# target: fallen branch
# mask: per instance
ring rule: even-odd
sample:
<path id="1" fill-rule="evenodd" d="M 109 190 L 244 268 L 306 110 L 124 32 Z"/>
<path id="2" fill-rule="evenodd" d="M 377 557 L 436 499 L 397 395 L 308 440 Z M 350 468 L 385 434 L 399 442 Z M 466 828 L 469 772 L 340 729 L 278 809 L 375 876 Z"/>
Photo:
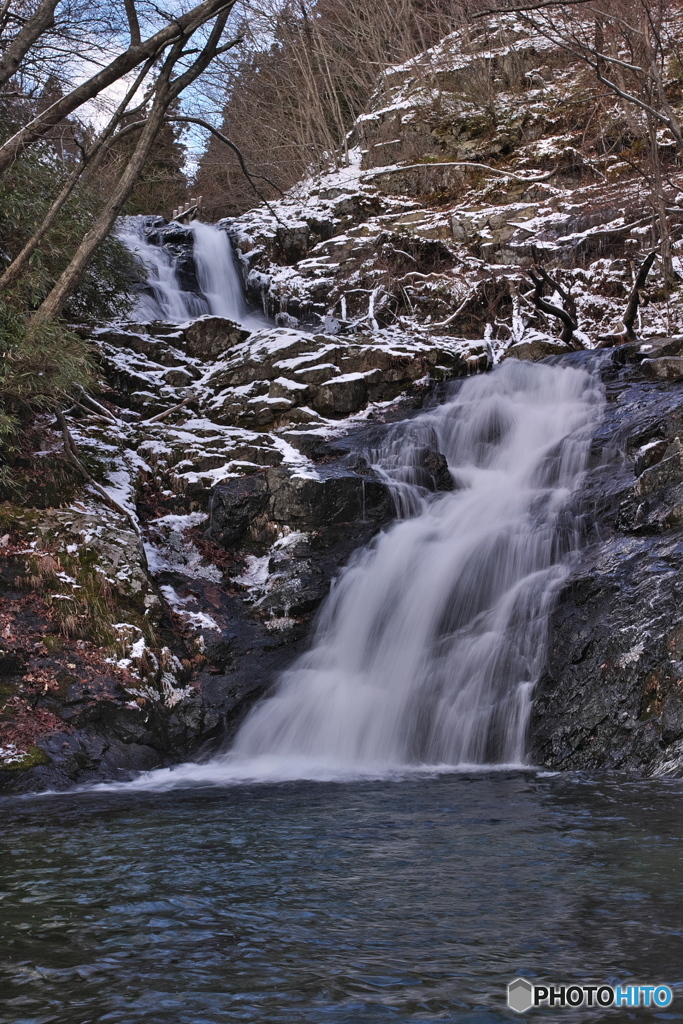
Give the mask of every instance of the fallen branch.
<path id="1" fill-rule="evenodd" d="M 430 328 L 435 328 L 444 327 L 449 325 L 456 320 L 458 316 L 462 313 L 470 301 L 473 296 L 467 296 L 454 313 L 449 316 L 446 320 L 433 324 L 426 325 Z"/>
<path id="2" fill-rule="evenodd" d="M 198 397 L 194 394 L 189 395 L 180 403 L 162 412 L 147 420 L 141 422 L 138 426 L 147 426 L 159 421 L 171 414 L 182 409 Z"/>
<path id="3" fill-rule="evenodd" d="M 136 534 L 141 537 L 140 528 L 133 514 L 127 509 L 116 501 L 89 473 L 78 456 L 78 450 L 70 432 L 62 410 L 56 410 L 56 417 L 62 433 L 65 453 L 70 461 L 77 469 L 90 486 L 94 488 L 112 509 L 125 516 L 130 522 Z"/>
<path id="4" fill-rule="evenodd" d="M 622 323 L 624 329 L 620 332 L 598 336 L 598 348 L 604 348 L 621 345 L 631 341 L 638 341 L 634 328 L 640 305 L 647 305 L 647 299 L 643 293 L 647 279 L 657 254 L 656 250 L 648 254 L 641 266 L 628 300 Z"/>
<path id="5" fill-rule="evenodd" d="M 112 412 L 96 401 L 81 385 L 78 385 L 78 389 L 86 400 L 99 412 L 103 415 L 111 422 L 118 424 L 119 422 Z"/>

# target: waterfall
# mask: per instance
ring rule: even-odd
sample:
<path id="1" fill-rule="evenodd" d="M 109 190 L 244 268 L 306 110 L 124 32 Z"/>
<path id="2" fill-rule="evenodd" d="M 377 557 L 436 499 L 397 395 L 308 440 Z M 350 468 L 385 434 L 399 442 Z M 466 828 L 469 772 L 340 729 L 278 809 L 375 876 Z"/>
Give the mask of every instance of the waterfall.
<path id="1" fill-rule="evenodd" d="M 549 614 L 582 540 L 582 523 L 571 512 L 587 466 L 593 432 L 601 419 L 604 399 L 598 376 L 577 367 L 526 363 L 511 359 L 490 373 L 454 384 L 447 403 L 393 428 L 382 448 L 366 455 L 393 490 L 400 519 L 355 556 L 333 585 L 319 615 L 310 650 L 279 678 L 274 694 L 252 709 L 242 725 L 229 752 L 202 764 L 186 764 L 147 773 L 128 785 L 143 789 L 167 789 L 176 785 L 300 779 L 338 780 L 480 766 L 523 766 L 533 690 L 544 664 Z M 426 447 L 446 455 L 455 489 L 435 494 L 428 489 L 421 463 Z"/>
<path id="2" fill-rule="evenodd" d="M 193 238 L 193 254 L 200 291 L 199 295 L 182 289 L 178 278 L 176 260 L 164 246 L 151 244 L 146 238 L 146 218 L 128 217 L 121 219 L 116 235 L 129 249 L 145 268 L 147 284 L 153 295 L 143 293 L 139 297 L 132 315 L 141 322 L 157 320 L 180 322 L 210 313 L 240 322 L 252 319 L 247 313 L 242 281 L 235 263 L 230 242 L 225 232 L 214 226 L 195 221 L 189 225 Z"/>
<path id="3" fill-rule="evenodd" d="M 146 217 L 122 217 L 117 230 L 117 238 L 126 245 L 146 271 L 146 282 L 153 294 L 140 293 L 131 316 L 142 322 L 161 320 L 179 322 L 205 314 L 209 311 L 208 305 L 201 297 L 181 289 L 176 272 L 176 262 L 165 247 L 151 244 L 147 239 L 145 229 Z"/>
<path id="4" fill-rule="evenodd" d="M 234 262 L 232 247 L 226 233 L 212 225 L 194 221 L 190 225 L 194 238 L 194 257 L 200 289 L 207 302 L 211 313 L 240 322 L 244 320 L 247 314 L 242 281 Z"/>
<path id="5" fill-rule="evenodd" d="M 532 691 L 544 661 L 547 622 L 555 595 L 568 570 L 568 556 L 580 544 L 580 527 L 570 513 L 570 500 L 581 485 L 594 428 L 602 413 L 602 392 L 594 377 L 582 369 L 508 361 L 489 375 L 466 380 L 448 403 L 403 426 L 373 458 L 411 515 L 380 535 L 340 576 L 322 610 L 311 649 L 281 678 L 277 692 L 251 711 L 236 738 L 228 763 L 281 760 L 355 766 L 523 764 Z M 415 454 L 428 445 L 445 453 L 457 489 L 434 496 L 420 486 Z"/>

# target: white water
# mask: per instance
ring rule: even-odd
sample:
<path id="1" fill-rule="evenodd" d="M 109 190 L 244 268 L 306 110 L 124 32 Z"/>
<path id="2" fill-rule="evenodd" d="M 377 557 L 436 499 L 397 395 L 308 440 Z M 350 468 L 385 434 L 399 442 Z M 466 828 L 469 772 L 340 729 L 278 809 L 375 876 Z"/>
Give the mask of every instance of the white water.
<path id="1" fill-rule="evenodd" d="M 194 237 L 194 258 L 201 295 L 182 290 L 177 273 L 175 260 L 166 248 L 148 243 L 144 231 L 144 218 L 126 217 L 120 223 L 117 236 L 133 253 L 146 270 L 147 282 L 154 295 L 141 294 L 131 315 L 142 323 L 157 320 L 180 322 L 207 314 L 217 315 L 240 322 L 250 319 L 245 305 L 243 285 L 234 260 L 230 242 L 225 232 L 214 226 L 196 221 L 189 225 Z"/>
<path id="2" fill-rule="evenodd" d="M 584 370 L 508 361 L 491 374 L 466 380 L 448 403 L 398 428 L 374 461 L 393 485 L 406 518 L 383 533 L 344 570 L 323 607 L 311 649 L 281 679 L 276 694 L 258 705 L 245 720 L 229 753 L 202 765 L 184 765 L 147 774 L 131 785 L 157 789 L 185 783 L 231 783 L 254 779 L 383 777 L 408 770 L 429 771 L 525 764 L 526 735 L 533 688 L 544 662 L 548 614 L 582 535 L 569 512 L 569 501 L 581 486 L 593 431 L 602 413 L 602 392 L 597 380 Z M 434 495 L 421 486 L 417 455 L 426 445 L 445 453 L 458 490 Z"/>

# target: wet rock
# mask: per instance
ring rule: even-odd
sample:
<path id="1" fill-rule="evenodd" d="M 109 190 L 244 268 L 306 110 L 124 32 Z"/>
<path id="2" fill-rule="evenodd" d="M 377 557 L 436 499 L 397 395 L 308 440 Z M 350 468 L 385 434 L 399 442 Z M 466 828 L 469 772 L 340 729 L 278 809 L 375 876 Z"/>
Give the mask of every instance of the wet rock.
<path id="1" fill-rule="evenodd" d="M 437 491 L 449 491 L 455 489 L 455 484 L 449 469 L 446 457 L 441 453 L 430 448 L 426 448 L 421 451 L 416 463 L 417 467 L 423 471 L 424 476 L 419 482 L 430 490 Z"/>
<path id="2" fill-rule="evenodd" d="M 646 358 L 642 360 L 641 367 L 644 374 L 651 379 L 662 380 L 678 380 L 683 379 L 683 357 L 670 356 L 655 358 Z"/>
<path id="3" fill-rule="evenodd" d="M 214 541 L 227 547 L 234 546 L 247 536 L 251 524 L 268 508 L 270 493 L 268 483 L 264 474 L 257 474 L 238 478 L 215 488 L 211 502 L 209 534 Z"/>
<path id="4" fill-rule="evenodd" d="M 317 479 L 305 476 L 290 476 L 281 467 L 267 472 L 270 491 L 269 513 L 274 521 L 301 530 L 323 530 L 360 521 L 382 523 L 393 517 L 394 507 L 388 488 L 382 481 L 351 473 L 344 473 L 334 469 Z"/>
<path id="5" fill-rule="evenodd" d="M 550 621 L 548 661 L 535 695 L 531 723 L 531 759 L 556 769 L 616 769 L 683 776 L 683 500 L 683 447 L 678 437 L 683 413 L 683 383 L 645 383 L 639 369 L 627 367 L 609 381 L 607 412 L 595 441 L 595 457 L 577 513 L 584 516 L 592 542 L 583 550 L 564 585 Z"/>

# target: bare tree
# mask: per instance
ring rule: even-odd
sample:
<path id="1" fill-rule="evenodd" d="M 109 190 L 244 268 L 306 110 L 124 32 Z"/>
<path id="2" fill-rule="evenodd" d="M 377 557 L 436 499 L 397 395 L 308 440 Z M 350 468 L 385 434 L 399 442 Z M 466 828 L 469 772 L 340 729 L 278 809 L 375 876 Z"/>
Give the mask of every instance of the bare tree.
<path id="1" fill-rule="evenodd" d="M 59 0 L 41 0 L 37 8 L 27 17 L 18 12 L 13 16 L 11 0 L 7 1 L 1 13 L 0 30 L 6 30 L 9 23 L 13 20 L 18 26 L 18 30 L 12 35 L 4 47 L 0 61 L 0 86 L 4 86 L 17 72 L 30 49 L 55 23 L 55 13 Z"/>
<path id="2" fill-rule="evenodd" d="M 611 94 L 624 111 L 632 131 L 643 139 L 648 156 L 647 163 L 638 167 L 648 184 L 653 212 L 661 242 L 662 267 L 666 285 L 670 287 L 676 280 L 672 257 L 672 246 L 667 211 L 667 197 L 660 148 L 659 132 L 666 129 L 683 156 L 683 125 L 667 91 L 666 80 L 667 61 L 673 56 L 680 58 L 680 26 L 683 10 L 680 0 L 503 0 L 476 16 L 512 11 L 532 30 L 591 69 L 607 94 Z"/>
<path id="3" fill-rule="evenodd" d="M 127 49 L 110 61 L 93 76 L 64 94 L 45 110 L 38 114 L 0 147 L 0 175 L 28 148 L 46 136 L 54 127 L 88 101 L 150 59 L 158 56 L 170 45 L 181 39 L 187 39 L 204 24 L 223 12 L 230 12 L 237 0 L 204 0 L 185 13 L 176 17 L 168 14 L 165 26 L 143 40 L 135 41 L 135 21 L 131 26 L 131 41 Z"/>
<path id="4" fill-rule="evenodd" d="M 94 178 L 112 145 L 132 131 L 138 130 L 144 122 L 129 124 L 116 133 L 116 130 L 127 112 L 129 117 L 136 111 L 127 111 L 128 105 L 139 89 L 155 61 L 153 57 L 143 68 L 132 84 L 123 100 L 100 135 L 89 148 L 83 148 L 81 159 L 68 177 L 45 217 L 0 277 L 0 291 L 10 289 L 21 276 L 28 265 L 31 257 L 57 220 L 65 205 L 76 188 L 84 186 Z"/>

